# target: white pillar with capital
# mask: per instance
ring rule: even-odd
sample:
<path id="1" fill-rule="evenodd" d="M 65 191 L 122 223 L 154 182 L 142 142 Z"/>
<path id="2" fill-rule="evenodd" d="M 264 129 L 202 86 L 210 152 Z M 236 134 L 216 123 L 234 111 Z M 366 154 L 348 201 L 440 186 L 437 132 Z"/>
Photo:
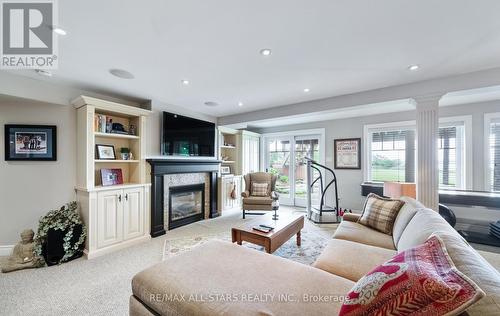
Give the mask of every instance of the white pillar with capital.
<path id="1" fill-rule="evenodd" d="M 438 176 L 439 172 L 438 165 L 438 149 L 437 142 L 438 138 L 439 118 L 438 113 L 439 101 L 443 95 L 426 96 L 413 98 L 416 103 L 416 110 L 417 114 L 416 123 L 417 145 L 417 199 L 428 208 L 438 211 L 439 197 L 438 191 L 439 187 Z"/>

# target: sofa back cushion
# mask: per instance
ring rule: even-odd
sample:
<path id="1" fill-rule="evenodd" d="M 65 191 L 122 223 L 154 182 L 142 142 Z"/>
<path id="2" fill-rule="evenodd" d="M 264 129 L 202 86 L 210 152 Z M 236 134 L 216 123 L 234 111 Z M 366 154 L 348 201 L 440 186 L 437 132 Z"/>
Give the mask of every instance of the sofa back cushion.
<path id="1" fill-rule="evenodd" d="M 398 252 L 414 247 L 423 243 L 435 232 L 449 232 L 453 234 L 459 235 L 438 213 L 430 209 L 422 208 L 424 209 L 417 209 L 415 214 L 402 233 L 396 246 Z"/>
<path id="2" fill-rule="evenodd" d="M 363 212 L 358 221 L 361 224 L 386 234 L 392 234 L 394 222 L 401 208 L 405 204 L 402 201 L 395 199 L 381 197 L 371 192 L 367 197 L 365 203 Z"/>
<path id="3" fill-rule="evenodd" d="M 500 273 L 493 267 L 460 236 L 446 232 L 437 232 L 436 235 L 440 237 L 444 244 L 450 257 L 458 270 L 470 278 L 485 292 L 486 296 L 478 302 L 467 309 L 467 315 L 479 315 L 483 316 L 490 315 L 500 315 Z"/>
<path id="4" fill-rule="evenodd" d="M 416 213 L 418 209 L 425 208 L 421 203 L 416 200 L 412 198 L 403 196 L 399 199 L 405 202 L 405 203 L 399 212 L 394 223 L 393 232 L 393 240 L 395 245 L 397 245 L 402 234 L 404 230 L 413 217 Z"/>
<path id="5" fill-rule="evenodd" d="M 399 253 L 423 243 L 433 234 L 439 236 L 444 243 L 450 257 L 458 270 L 467 276 L 472 280 L 485 292 L 486 296 L 467 310 L 466 314 L 471 315 L 500 315 L 500 273 L 494 268 L 476 251 L 435 211 L 428 209 L 418 209 L 404 230 L 396 246 Z"/>

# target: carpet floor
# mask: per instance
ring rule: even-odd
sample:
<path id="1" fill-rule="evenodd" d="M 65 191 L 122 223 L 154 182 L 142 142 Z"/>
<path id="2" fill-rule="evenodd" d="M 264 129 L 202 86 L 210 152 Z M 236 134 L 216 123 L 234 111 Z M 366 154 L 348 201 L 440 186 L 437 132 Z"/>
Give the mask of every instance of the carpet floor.
<path id="1" fill-rule="evenodd" d="M 170 231 L 165 235 L 151 240 L 110 254 L 90 260 L 82 258 L 57 266 L 18 271 L 6 274 L 0 274 L 0 315 L 128 315 L 128 300 L 131 293 L 131 279 L 138 272 L 159 262 L 164 258 L 176 253 L 188 250 L 200 242 L 211 238 L 228 239 L 230 228 L 236 224 L 243 222 L 240 211 L 229 211 L 223 217 L 199 222 Z M 324 240 L 328 240 L 336 229 L 336 225 L 317 225 L 305 221 L 303 246 L 305 246 L 303 251 L 297 250 L 292 241 L 284 245 L 282 250 L 278 250 L 275 254 L 308 264 L 313 261 L 308 256 L 316 256 L 319 251 L 313 251 L 314 246 L 322 247 Z M 498 269 L 500 268 L 500 254 L 490 252 L 480 251 L 483 256 Z M 282 207 L 279 212 L 297 212 L 297 209 Z"/>

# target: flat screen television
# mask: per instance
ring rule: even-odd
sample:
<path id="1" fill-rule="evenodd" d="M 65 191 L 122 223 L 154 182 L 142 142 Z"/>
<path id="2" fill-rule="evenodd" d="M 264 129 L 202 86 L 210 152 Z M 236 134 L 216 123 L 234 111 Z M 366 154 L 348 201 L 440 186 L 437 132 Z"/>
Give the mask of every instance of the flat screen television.
<path id="1" fill-rule="evenodd" d="M 215 157 L 216 126 L 214 123 L 178 115 L 173 113 L 163 112 L 162 138 L 161 143 L 161 151 L 162 155 L 172 156 L 201 157 Z"/>

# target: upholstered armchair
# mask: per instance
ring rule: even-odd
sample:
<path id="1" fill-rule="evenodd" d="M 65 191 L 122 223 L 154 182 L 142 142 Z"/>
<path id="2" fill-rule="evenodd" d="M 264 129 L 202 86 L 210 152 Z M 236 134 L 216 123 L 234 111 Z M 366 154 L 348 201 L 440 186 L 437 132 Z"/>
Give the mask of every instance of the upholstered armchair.
<path id="1" fill-rule="evenodd" d="M 250 173 L 244 176 L 245 186 L 245 190 L 242 194 L 243 200 L 242 202 L 243 218 L 247 215 L 260 215 L 264 213 L 246 212 L 247 211 L 255 210 L 264 211 L 273 211 L 273 202 L 278 200 L 279 196 L 275 191 L 277 176 L 270 173 L 260 172 L 255 173 Z M 262 184 L 267 184 L 266 191 L 262 193 L 262 189 L 257 192 L 257 187 L 266 187 Z"/>

